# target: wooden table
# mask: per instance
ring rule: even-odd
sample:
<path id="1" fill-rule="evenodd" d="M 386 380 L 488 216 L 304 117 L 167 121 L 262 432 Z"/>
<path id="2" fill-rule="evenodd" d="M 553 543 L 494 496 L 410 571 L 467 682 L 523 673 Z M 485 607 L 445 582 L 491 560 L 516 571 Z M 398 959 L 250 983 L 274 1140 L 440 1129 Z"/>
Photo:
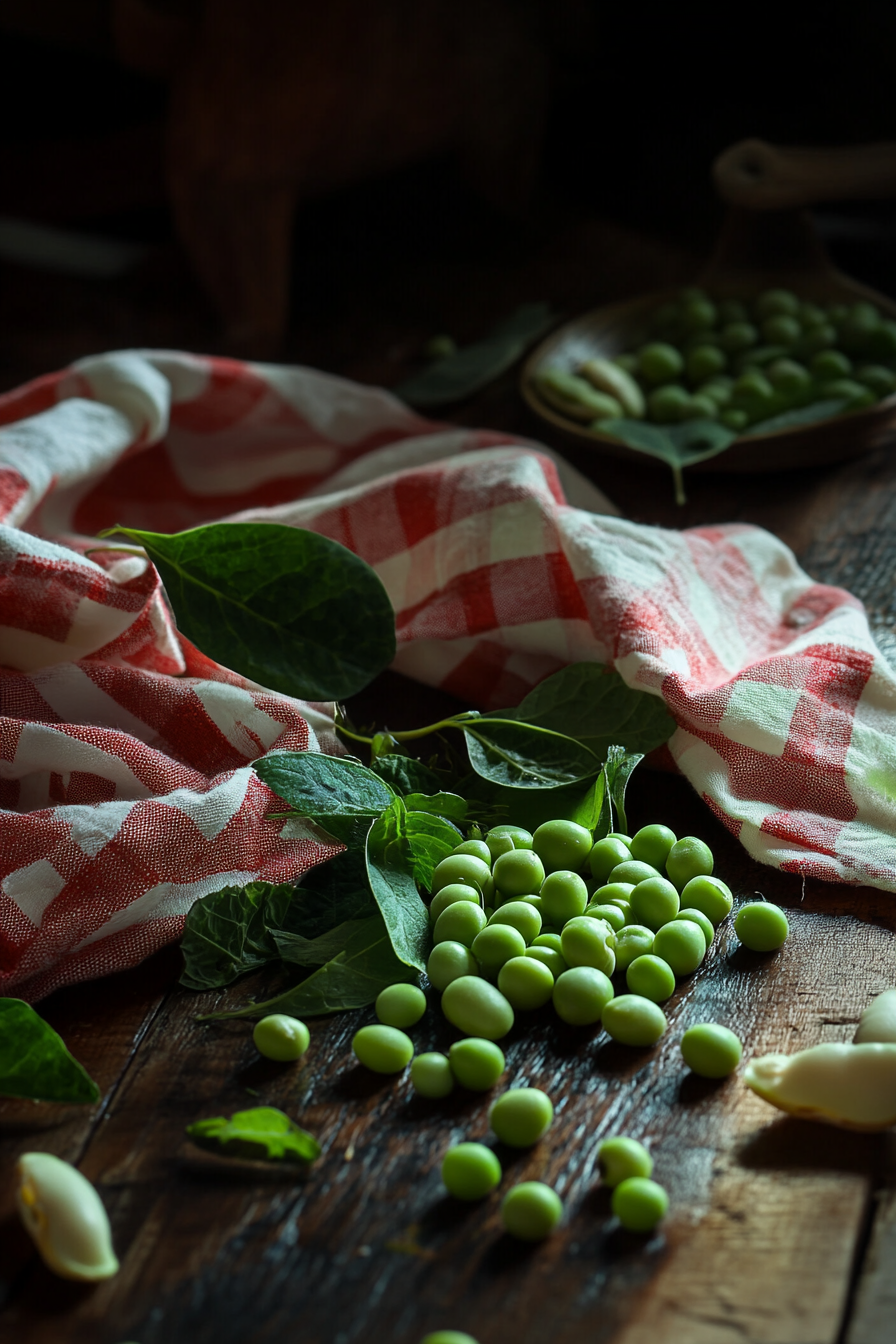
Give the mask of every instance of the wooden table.
<path id="1" fill-rule="evenodd" d="M 354 1064 L 348 1044 L 366 1012 L 313 1021 L 309 1055 L 294 1067 L 260 1062 L 246 1024 L 200 1025 L 195 1015 L 264 985 L 262 977 L 225 994 L 196 995 L 178 987 L 179 954 L 170 948 L 132 972 L 56 993 L 40 1006 L 104 1092 L 95 1109 L 0 1102 L 0 1340 L 26 1344 L 274 1344 L 293 1339 L 306 1344 L 412 1344 L 436 1328 L 466 1329 L 483 1344 L 729 1344 L 891 1344 L 896 1300 L 896 1151 L 893 1134 L 863 1136 L 782 1117 L 746 1090 L 738 1076 L 716 1084 L 689 1077 L 676 1048 L 683 1026 L 705 1018 L 728 1023 L 744 1035 L 747 1052 L 793 1051 L 823 1040 L 848 1040 L 870 996 L 894 983 L 894 898 L 876 891 L 801 881 L 752 863 L 681 778 L 641 771 L 629 790 L 634 825 L 656 820 L 707 838 L 738 900 L 759 892 L 787 907 L 793 933 L 783 950 L 769 958 L 745 954 L 723 928 L 704 967 L 678 989 L 669 1009 L 672 1028 L 658 1048 L 642 1052 L 614 1045 L 598 1030 L 564 1028 L 548 1012 L 522 1017 L 508 1040 L 506 1084 L 538 1084 L 554 1098 L 557 1116 L 546 1140 L 508 1159 L 508 1179 L 545 1179 L 563 1195 L 568 1215 L 548 1242 L 528 1249 L 500 1234 L 496 1197 L 470 1208 L 446 1198 L 438 1176 L 442 1152 L 454 1140 L 486 1137 L 488 1097 L 462 1094 L 437 1104 L 414 1098 L 407 1077 L 376 1079 Z M 843 583 L 864 599 L 884 647 L 896 650 L 892 577 L 896 546 L 896 459 L 886 450 L 845 467 L 758 478 L 693 476 L 686 508 L 676 509 L 665 472 L 572 455 L 630 517 L 673 527 L 727 519 L 759 522 L 793 545 L 816 580 Z M 18 1152 L 42 1148 L 77 1163 L 99 1189 L 111 1217 L 122 1272 L 93 1289 L 53 1278 L 37 1259 L 14 1213 L 9 1174 Z M 213 1161 L 185 1141 L 188 1122 L 261 1103 L 281 1106 L 321 1138 L 323 1154 L 306 1175 Z M 596 1147 L 613 1132 L 648 1139 L 672 1205 L 662 1229 L 647 1239 L 615 1229 L 596 1171 Z M 353 343 L 332 327 L 318 335 L 318 363 L 356 376 L 395 381 L 401 371 L 391 353 L 390 380 L 367 350 L 411 349 L 426 319 L 382 304 L 377 344 L 360 316 Z M 362 704 L 393 728 L 420 723 L 439 703 L 433 693 L 386 676 L 365 694 Z M 550 290 L 537 277 L 570 275 L 561 230 L 547 254 L 488 292 L 494 308 Z M 456 419 L 541 433 L 524 413 L 510 377 L 456 413 Z M 647 247 L 596 299 L 652 286 L 663 267 Z M 434 1006 L 413 1034 L 418 1048 L 443 1048 L 452 1036 Z M 669 252 L 663 265 L 674 279 L 688 260 Z M 446 268 L 442 292 L 450 309 L 451 274 Z M 360 291 L 351 311 L 366 313 Z"/>

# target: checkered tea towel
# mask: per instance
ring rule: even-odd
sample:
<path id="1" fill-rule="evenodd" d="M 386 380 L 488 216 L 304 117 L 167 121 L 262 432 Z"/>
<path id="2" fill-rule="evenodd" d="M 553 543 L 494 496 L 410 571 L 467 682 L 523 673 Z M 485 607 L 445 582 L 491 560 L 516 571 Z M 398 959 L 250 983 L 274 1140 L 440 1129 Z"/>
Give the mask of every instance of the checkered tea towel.
<path id="1" fill-rule="evenodd" d="M 0 991 L 37 999 L 57 986 L 127 967 L 177 937 L 191 902 L 227 883 L 295 878 L 333 851 L 266 818 L 273 799 L 248 764 L 270 749 L 333 749 L 332 706 L 309 705 L 258 687 L 206 658 L 176 630 L 148 561 L 94 547 L 97 531 L 118 524 L 169 532 L 217 519 L 265 519 L 316 530 L 347 545 L 375 567 L 395 606 L 399 647 L 395 668 L 483 708 L 513 705 L 539 680 L 570 661 L 611 663 L 629 684 L 664 699 L 678 726 L 668 746 L 678 767 L 755 858 L 788 871 L 896 890 L 896 678 L 874 644 L 863 610 L 847 592 L 813 583 L 778 539 L 754 527 L 734 526 L 668 531 L 631 524 L 546 449 L 499 433 L 451 428 L 421 419 L 388 393 L 301 368 L 257 365 L 171 352 L 134 351 L 89 358 L 0 398 Z"/>

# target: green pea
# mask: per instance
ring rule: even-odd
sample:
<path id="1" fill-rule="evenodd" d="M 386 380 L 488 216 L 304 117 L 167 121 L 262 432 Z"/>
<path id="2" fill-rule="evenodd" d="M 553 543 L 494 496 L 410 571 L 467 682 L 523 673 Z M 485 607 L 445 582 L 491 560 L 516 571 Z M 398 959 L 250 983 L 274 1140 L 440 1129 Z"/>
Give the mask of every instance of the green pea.
<path id="1" fill-rule="evenodd" d="M 414 1053 L 412 1041 L 405 1033 L 391 1026 L 379 1025 L 370 1025 L 362 1028 L 355 1033 L 352 1042 L 352 1050 L 359 1062 L 375 1072 L 385 1074 L 397 1073 L 403 1070 L 411 1060 Z"/>
<path id="2" fill-rule="evenodd" d="M 882 353 L 872 349 L 873 338 L 881 324 L 880 314 L 874 306 L 868 303 L 861 302 L 853 305 L 839 328 L 839 339 L 843 349 L 853 354 Z"/>
<path id="3" fill-rule="evenodd" d="M 514 905 L 518 903 L 531 907 L 537 914 L 541 923 L 541 927 L 544 927 L 546 917 L 542 901 L 540 896 L 530 894 L 517 899 L 513 898 L 501 899 L 497 907 L 502 909 L 508 905 Z"/>
<path id="4" fill-rule="evenodd" d="M 704 842 L 696 837 L 688 836 L 679 839 L 671 849 L 666 862 L 666 873 L 680 892 L 693 877 L 712 874 L 714 861 L 711 850 Z M 689 901 L 688 904 L 700 908 L 698 901 Z"/>
<path id="5" fill-rule="evenodd" d="M 668 1024 L 664 1013 L 658 1005 L 641 996 L 630 993 L 616 997 L 607 1004 L 602 1015 L 602 1025 L 613 1040 L 630 1046 L 643 1047 L 655 1044 L 665 1032 Z"/>
<path id="6" fill-rule="evenodd" d="M 742 430 L 747 427 L 749 420 L 747 413 L 741 409 L 733 408 L 726 408 L 720 414 L 720 421 L 727 427 L 739 433 Z"/>
<path id="7" fill-rule="evenodd" d="M 722 922 L 730 912 L 733 906 L 733 896 L 729 887 L 718 877 L 706 875 L 693 877 L 684 886 L 681 893 L 682 907 L 700 911 L 716 926 Z"/>
<path id="8" fill-rule="evenodd" d="M 546 367 L 536 371 L 533 380 L 539 393 L 547 403 L 572 419 L 589 422 L 623 415 L 622 405 L 615 398 L 596 390 L 587 380 L 559 367 Z"/>
<path id="9" fill-rule="evenodd" d="M 724 325 L 720 335 L 720 344 L 725 351 L 732 353 L 749 348 L 757 343 L 759 334 L 755 326 L 748 322 L 740 321 Z"/>
<path id="10" fill-rule="evenodd" d="M 606 838 L 620 840 L 628 848 L 630 848 L 632 838 L 624 833 L 613 831 L 614 832 L 609 832 Z"/>
<path id="11" fill-rule="evenodd" d="M 495 1153 L 484 1145 L 473 1142 L 464 1142 L 449 1148 L 444 1156 L 441 1167 L 442 1180 L 451 1195 L 466 1201 L 482 1200 L 497 1187 L 502 1177 L 501 1165 Z"/>
<path id="12" fill-rule="evenodd" d="M 498 988 L 479 976 L 465 975 L 451 981 L 443 993 L 441 1006 L 445 1017 L 455 1026 L 467 1035 L 484 1037 L 491 1040 L 498 1040 L 507 1034 L 513 1025 L 514 1015 L 512 1007 Z"/>
<path id="13" fill-rule="evenodd" d="M 461 883 L 482 890 L 491 876 L 489 865 L 474 855 L 466 854 L 453 854 L 440 861 L 434 869 L 431 888 L 433 896 L 448 884 Z"/>
<path id="14" fill-rule="evenodd" d="M 856 379 L 882 397 L 890 395 L 896 388 L 896 372 L 881 365 L 867 364 L 859 367 L 856 371 Z"/>
<path id="15" fill-rule="evenodd" d="M 742 1044 L 738 1037 L 728 1028 L 712 1023 L 701 1023 L 688 1028 L 682 1036 L 680 1047 L 685 1062 L 694 1073 L 707 1078 L 721 1078 L 729 1075 L 738 1067 L 742 1054 Z"/>
<path id="16" fill-rule="evenodd" d="M 756 298 L 754 309 L 757 319 L 767 319 L 780 315 L 795 317 L 800 313 L 801 303 L 798 297 L 791 291 L 780 288 L 773 288 L 764 291 Z"/>
<path id="17" fill-rule="evenodd" d="M 492 869 L 496 887 L 504 896 L 514 898 L 538 893 L 545 878 L 544 868 L 541 859 L 533 851 L 520 848 L 499 856 L 495 861 Z"/>
<path id="18" fill-rule="evenodd" d="M 591 897 L 591 903 L 616 903 L 620 902 L 627 906 L 630 902 L 630 896 L 635 884 L 627 882 L 606 883 L 595 889 Z"/>
<path id="19" fill-rule="evenodd" d="M 553 949 L 558 954 L 561 950 L 561 937 L 559 933 L 543 931 L 533 940 L 533 946 Z"/>
<path id="20" fill-rule="evenodd" d="M 431 922 L 435 924 L 442 913 L 449 905 L 461 901 L 480 905 L 482 899 L 479 889 L 464 883 L 451 883 L 442 888 L 431 900 L 429 909 Z"/>
<path id="21" fill-rule="evenodd" d="M 550 874 L 559 870 L 578 870 L 585 862 L 592 847 L 592 835 L 586 828 L 570 820 L 553 820 L 541 824 L 533 834 L 533 849 L 542 861 L 546 873 Z"/>
<path id="22" fill-rule="evenodd" d="M 436 945 L 443 942 L 459 942 L 471 948 L 479 933 L 486 927 L 488 922 L 484 911 L 479 905 L 466 901 L 457 901 L 447 907 L 437 919 L 433 932 L 433 940 Z"/>
<path id="23" fill-rule="evenodd" d="M 632 916 L 636 922 L 656 930 L 674 918 L 680 907 L 680 901 L 678 893 L 672 882 L 658 875 L 640 882 L 635 886 L 630 898 Z"/>
<path id="24" fill-rule="evenodd" d="M 610 924 L 614 932 L 618 933 L 623 927 L 625 923 L 625 915 L 618 905 L 612 904 L 595 904 L 590 901 L 584 913 L 589 917 L 601 919 Z"/>
<path id="25" fill-rule="evenodd" d="M 484 840 L 476 839 L 469 839 L 456 846 L 452 852 L 454 854 L 470 854 L 477 857 L 490 866 L 492 858 L 488 845 Z"/>
<path id="26" fill-rule="evenodd" d="M 615 1136 L 603 1141 L 598 1149 L 597 1158 L 601 1178 L 604 1184 L 611 1188 L 618 1186 L 623 1180 L 635 1177 L 649 1178 L 652 1174 L 653 1164 L 652 1158 L 644 1146 L 636 1140 L 623 1136 Z"/>
<path id="27" fill-rule="evenodd" d="M 802 327 L 796 318 L 782 314 L 769 317 L 762 322 L 761 331 L 763 339 L 769 344 L 791 347 L 796 343 L 802 334 Z"/>
<path id="28" fill-rule="evenodd" d="M 437 1052 L 425 1052 L 414 1057 L 411 1063 L 410 1074 L 412 1085 L 418 1094 L 429 1099 L 441 1099 L 450 1094 L 454 1087 L 454 1077 L 447 1056 Z"/>
<path id="29" fill-rule="evenodd" d="M 576 916 L 582 915 L 588 902 L 587 890 L 584 881 L 579 875 L 571 871 L 559 870 L 547 875 L 539 893 L 546 921 L 562 926 L 569 920 Z"/>
<path id="30" fill-rule="evenodd" d="M 498 987 L 516 1011 L 533 1011 L 543 1006 L 551 999 L 554 986 L 554 977 L 550 968 L 539 960 L 524 954 L 510 959 L 501 968 L 498 974 Z"/>
<path id="31" fill-rule="evenodd" d="M 841 378 L 817 385 L 817 393 L 821 399 L 843 399 L 847 404 L 844 410 L 856 410 L 873 403 L 876 398 L 869 390 L 853 379 Z"/>
<path id="32" fill-rule="evenodd" d="M 656 423 L 666 424 L 682 422 L 689 412 L 691 400 L 688 390 L 678 384 L 667 384 L 652 391 L 647 398 L 648 417 Z"/>
<path id="33" fill-rule="evenodd" d="M 632 838 L 631 857 L 636 860 L 650 865 L 658 872 L 662 871 L 669 853 L 677 838 L 674 832 L 667 826 L 660 824 L 651 824 L 640 829 Z"/>
<path id="34" fill-rule="evenodd" d="M 561 936 L 562 955 L 570 967 L 590 966 L 609 976 L 615 970 L 615 955 L 614 950 L 616 937 L 610 925 L 601 920 L 582 915 L 569 920 L 564 926 Z"/>
<path id="35" fill-rule="evenodd" d="M 511 1188 L 504 1197 L 501 1206 L 501 1217 L 504 1228 L 510 1235 L 525 1241 L 542 1241 L 555 1229 L 563 1215 L 563 1203 L 559 1196 L 548 1186 L 540 1182 L 531 1181 L 521 1183 Z"/>
<path id="36" fill-rule="evenodd" d="M 620 910 L 623 915 L 623 926 L 634 922 L 631 913 L 631 906 L 629 900 L 615 898 L 607 904 L 614 905 Z"/>
<path id="37" fill-rule="evenodd" d="M 718 407 L 712 399 L 695 395 L 691 397 L 688 411 L 683 420 L 704 419 L 716 420 L 718 414 Z"/>
<path id="38" fill-rule="evenodd" d="M 675 975 L 668 963 L 660 957 L 652 954 L 646 954 L 637 957 L 630 963 L 626 971 L 626 985 L 633 994 L 639 995 L 655 1003 L 665 1002 L 675 991 Z"/>
<path id="39" fill-rule="evenodd" d="M 537 961 L 548 968 L 555 981 L 564 971 L 568 969 L 567 964 L 561 953 L 549 947 L 539 947 L 534 945 L 526 948 L 525 956 Z"/>
<path id="40" fill-rule="evenodd" d="M 737 912 L 734 919 L 734 931 L 743 945 L 752 950 L 762 952 L 774 951 L 782 946 L 789 934 L 789 924 L 783 911 L 778 906 L 765 902 L 757 902 L 744 905 Z"/>
<path id="41" fill-rule="evenodd" d="M 403 1028 L 414 1025 L 423 1017 L 427 1006 L 426 998 L 419 986 L 408 983 L 396 983 L 382 990 L 377 997 L 375 1003 L 375 1011 L 379 1021 L 385 1025 L 397 1028 Z"/>
<path id="42" fill-rule="evenodd" d="M 718 376 L 700 385 L 697 389 L 698 394 L 703 397 L 707 397 L 713 401 L 720 410 L 727 406 L 731 398 L 731 392 L 734 380 L 728 377 Z"/>
<path id="43" fill-rule="evenodd" d="M 464 1332 L 452 1330 L 440 1330 L 426 1334 L 419 1344 L 478 1344 L 477 1340 L 472 1336 Z"/>
<path id="44" fill-rule="evenodd" d="M 645 926 L 637 924 L 629 924 L 617 935 L 615 951 L 617 970 L 625 971 L 634 959 L 640 956 L 652 953 L 654 938 L 654 931 Z"/>
<path id="45" fill-rule="evenodd" d="M 811 360 L 810 367 L 812 376 L 820 380 L 831 380 L 847 377 L 852 371 L 852 362 L 849 357 L 840 350 L 832 349 L 825 349 L 814 355 Z"/>
<path id="46" fill-rule="evenodd" d="M 440 992 L 445 991 L 452 982 L 462 977 L 473 977 L 478 976 L 479 967 L 476 959 L 468 947 L 460 943 L 446 942 L 434 946 L 427 962 L 427 975 L 434 988 Z"/>
<path id="47" fill-rule="evenodd" d="M 700 383 L 724 371 L 728 362 L 725 353 L 717 346 L 710 344 L 699 344 L 689 351 L 686 360 L 687 373 L 690 380 L 695 383 Z"/>
<path id="48" fill-rule="evenodd" d="M 760 406 L 765 407 L 774 400 L 774 390 L 770 382 L 761 371 L 757 369 L 744 369 L 736 380 L 732 389 L 732 402 L 736 401 L 747 408 Z"/>
<path id="49" fill-rule="evenodd" d="M 310 1032 L 305 1023 L 286 1014 L 271 1014 L 259 1020 L 253 1030 L 253 1041 L 257 1050 L 265 1057 L 280 1062 L 290 1062 L 299 1058 L 307 1051 L 310 1041 Z"/>
<path id="50" fill-rule="evenodd" d="M 520 1148 L 533 1146 L 546 1133 L 553 1119 L 553 1106 L 549 1097 L 542 1090 L 531 1087 L 509 1089 L 492 1104 L 489 1113 L 489 1120 L 491 1127 L 499 1139 L 511 1147 Z"/>
<path id="51" fill-rule="evenodd" d="M 668 963 L 677 977 L 682 977 L 693 973 L 703 960 L 706 950 L 706 941 L 702 930 L 697 924 L 690 921 L 676 921 L 673 916 L 672 921 L 665 924 L 657 931 L 654 940 L 654 953 Z"/>
<path id="52" fill-rule="evenodd" d="M 540 934 L 542 926 L 542 916 L 538 907 L 529 901 L 523 900 L 516 901 L 512 900 L 501 905 L 489 919 L 489 925 L 508 924 L 516 928 L 528 945 Z"/>
<path id="53" fill-rule="evenodd" d="M 684 908 L 673 919 L 678 920 L 688 920 L 697 924 L 702 930 L 707 948 L 712 944 L 715 931 L 711 920 L 701 911 L 695 908 Z"/>
<path id="54" fill-rule="evenodd" d="M 640 373 L 649 384 L 666 383 L 680 376 L 684 368 L 684 361 L 680 352 L 673 346 L 664 342 L 653 342 L 641 348 L 638 353 Z"/>
<path id="55" fill-rule="evenodd" d="M 471 949 L 479 964 L 482 972 L 496 975 L 500 968 L 513 957 L 522 957 L 526 948 L 525 940 L 519 930 L 508 924 L 488 925 L 474 938 Z"/>
<path id="56" fill-rule="evenodd" d="M 615 995 L 612 983 L 606 974 L 590 966 L 578 966 L 564 971 L 557 979 L 553 987 L 552 997 L 554 1009 L 561 1020 L 572 1025 L 591 1025 L 599 1021 L 606 1005 Z"/>
<path id="57" fill-rule="evenodd" d="M 668 1211 L 668 1195 L 662 1186 L 647 1178 L 631 1177 L 621 1182 L 613 1192 L 611 1203 L 612 1212 L 626 1230 L 641 1233 L 650 1233 Z"/>
<path id="58" fill-rule="evenodd" d="M 631 860 L 633 856 L 621 840 L 607 836 L 593 844 L 588 856 L 588 865 L 593 878 L 605 883 L 611 871 L 621 863 Z"/>
<path id="59" fill-rule="evenodd" d="M 634 886 L 645 880 L 662 876 L 660 871 L 651 864 L 633 859 L 618 865 L 610 872 L 610 884 L 625 883 Z"/>
<path id="60" fill-rule="evenodd" d="M 487 1091 L 495 1085 L 505 1070 L 505 1057 L 499 1046 L 492 1040 L 471 1036 L 452 1044 L 449 1050 L 449 1062 L 454 1077 L 460 1085 L 472 1091 Z"/>
<path id="61" fill-rule="evenodd" d="M 507 853 L 511 849 L 532 849 L 532 834 L 523 828 L 506 823 L 497 825 L 489 830 L 486 836 L 486 842 L 489 848 L 493 860 L 503 853 Z M 505 847 L 507 840 L 511 843 Z"/>
<path id="62" fill-rule="evenodd" d="M 807 392 L 811 387 L 811 377 L 807 369 L 799 363 L 791 359 L 781 358 L 770 364 L 767 371 L 769 380 L 774 388 L 788 397 L 793 397 Z"/>

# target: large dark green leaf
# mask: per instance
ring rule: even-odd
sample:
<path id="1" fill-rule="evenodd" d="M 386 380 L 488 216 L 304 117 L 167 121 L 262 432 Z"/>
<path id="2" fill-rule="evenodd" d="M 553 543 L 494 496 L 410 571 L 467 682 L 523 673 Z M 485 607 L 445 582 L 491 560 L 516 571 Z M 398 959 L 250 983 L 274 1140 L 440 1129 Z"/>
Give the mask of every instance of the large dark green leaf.
<path id="1" fill-rule="evenodd" d="M 273 889 L 267 904 L 266 921 L 270 932 L 296 933 L 313 940 L 344 921 L 361 919 L 375 914 L 378 908 L 371 893 L 367 876 L 363 836 L 359 847 L 347 850 L 306 873 L 289 901 L 283 899 L 278 888 Z"/>
<path id="2" fill-rule="evenodd" d="M 379 757 L 372 763 L 371 769 L 384 780 L 400 795 L 406 795 L 411 793 L 436 794 L 442 790 L 442 782 L 437 774 L 419 760 L 395 753 Z"/>
<path id="3" fill-rule="evenodd" d="M 227 1156 L 269 1160 L 311 1162 L 321 1153 L 320 1144 L 311 1134 L 297 1126 L 285 1113 L 271 1107 L 258 1107 L 235 1113 L 228 1119 L 217 1117 L 195 1122 L 186 1128 L 187 1135 L 200 1146 L 218 1148 Z"/>
<path id="4" fill-rule="evenodd" d="M 846 399 L 826 399 L 784 412 L 754 424 L 742 432 L 742 437 L 750 437 L 799 427 L 837 416 L 847 405 Z"/>
<path id="5" fill-rule="evenodd" d="M 247 972 L 278 959 L 278 949 L 269 935 L 266 917 L 267 902 L 273 888 L 266 882 L 253 882 L 244 887 L 227 886 L 196 901 L 187 914 L 181 947 L 185 965 L 179 983 L 195 990 L 223 987 Z M 280 888 L 283 900 L 287 902 L 295 896 L 295 888 L 289 883 Z"/>
<path id="6" fill-rule="evenodd" d="M 0 998 L 0 1095 L 67 1103 L 94 1103 L 100 1098 L 99 1088 L 83 1067 L 70 1053 L 59 1035 L 24 1001 L 13 998 Z"/>
<path id="7" fill-rule="evenodd" d="M 502 712 L 500 718 L 485 715 L 458 723 L 465 733 L 470 763 L 477 774 L 495 783 L 520 789 L 549 789 L 591 778 L 600 770 L 601 762 L 585 744 L 554 730 L 517 719 L 518 711 Z"/>
<path id="8" fill-rule="evenodd" d="M 312 532 L 272 523 L 214 523 L 169 536 L 120 526 L 105 533 L 122 533 L 143 546 L 162 578 L 180 630 L 211 658 L 253 680 L 286 694 L 315 700 L 343 698 L 363 689 L 395 656 L 394 611 L 381 581 L 366 563 L 338 543 Z"/>
<path id="9" fill-rule="evenodd" d="M 343 952 L 350 937 L 357 929 L 357 921 L 345 921 L 313 938 L 309 938 L 297 933 L 281 931 L 272 931 L 272 937 L 283 960 L 292 964 L 308 967 L 321 966 Z"/>
<path id="10" fill-rule="evenodd" d="M 407 835 L 407 813 L 401 800 L 396 799 L 372 825 L 367 838 L 366 853 L 368 878 L 371 890 L 383 916 L 392 947 L 400 961 L 419 970 L 424 970 L 429 948 L 429 920 L 413 875 L 413 861 Z"/>
<path id="11" fill-rule="evenodd" d="M 252 763 L 256 774 L 300 816 L 313 819 L 339 840 L 350 844 L 363 838 L 371 820 L 388 807 L 395 795 L 389 785 L 359 762 L 315 752 L 273 752 Z"/>
<path id="12" fill-rule="evenodd" d="M 406 834 L 412 874 L 418 886 L 427 891 L 431 889 L 434 869 L 439 862 L 450 854 L 463 838 L 462 833 L 447 820 L 440 816 L 421 811 L 409 811 L 406 820 Z"/>
<path id="13" fill-rule="evenodd" d="M 737 433 L 711 419 L 694 419 L 679 425 L 660 425 L 627 418 L 616 418 L 600 421 L 600 432 L 611 436 L 635 450 L 655 457 L 665 462 L 671 467 L 675 484 L 677 504 L 686 503 L 682 474 L 685 467 L 714 457 L 725 451 L 737 437 Z"/>
<path id="14" fill-rule="evenodd" d="M 616 672 L 598 663 L 583 662 L 570 665 L 547 678 L 531 691 L 513 713 L 515 717 L 576 738 L 603 763 L 611 746 L 620 745 L 630 752 L 646 753 L 668 740 L 676 726 L 660 697 L 630 688 Z"/>

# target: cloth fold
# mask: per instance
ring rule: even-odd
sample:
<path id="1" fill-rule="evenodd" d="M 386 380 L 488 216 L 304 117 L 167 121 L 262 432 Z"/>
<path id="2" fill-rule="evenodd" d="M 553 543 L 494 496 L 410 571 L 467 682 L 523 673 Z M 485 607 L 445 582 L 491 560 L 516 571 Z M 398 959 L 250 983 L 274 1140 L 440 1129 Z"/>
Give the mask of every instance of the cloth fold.
<path id="1" fill-rule="evenodd" d="M 177 936 L 192 900 L 230 881 L 294 879 L 333 851 L 265 817 L 273 799 L 248 764 L 268 750 L 332 748 L 332 709 L 279 696 L 210 661 L 176 630 L 152 565 L 99 544 L 96 533 L 117 523 L 169 533 L 213 519 L 268 520 L 316 530 L 347 545 L 376 568 L 396 609 L 399 670 L 486 709 L 516 704 L 537 681 L 571 661 L 611 663 L 628 684 L 663 698 L 678 726 L 668 746 L 680 770 L 755 858 L 791 872 L 896 890 L 896 677 L 874 643 L 861 605 L 845 591 L 813 583 L 781 541 L 761 529 L 736 525 L 673 532 L 620 519 L 603 494 L 545 447 L 493 431 L 449 427 L 424 420 L 387 393 L 313 371 L 156 351 L 128 351 L 90 358 L 0 398 L 0 990 L 35 998 L 64 983 L 123 968 Z"/>

